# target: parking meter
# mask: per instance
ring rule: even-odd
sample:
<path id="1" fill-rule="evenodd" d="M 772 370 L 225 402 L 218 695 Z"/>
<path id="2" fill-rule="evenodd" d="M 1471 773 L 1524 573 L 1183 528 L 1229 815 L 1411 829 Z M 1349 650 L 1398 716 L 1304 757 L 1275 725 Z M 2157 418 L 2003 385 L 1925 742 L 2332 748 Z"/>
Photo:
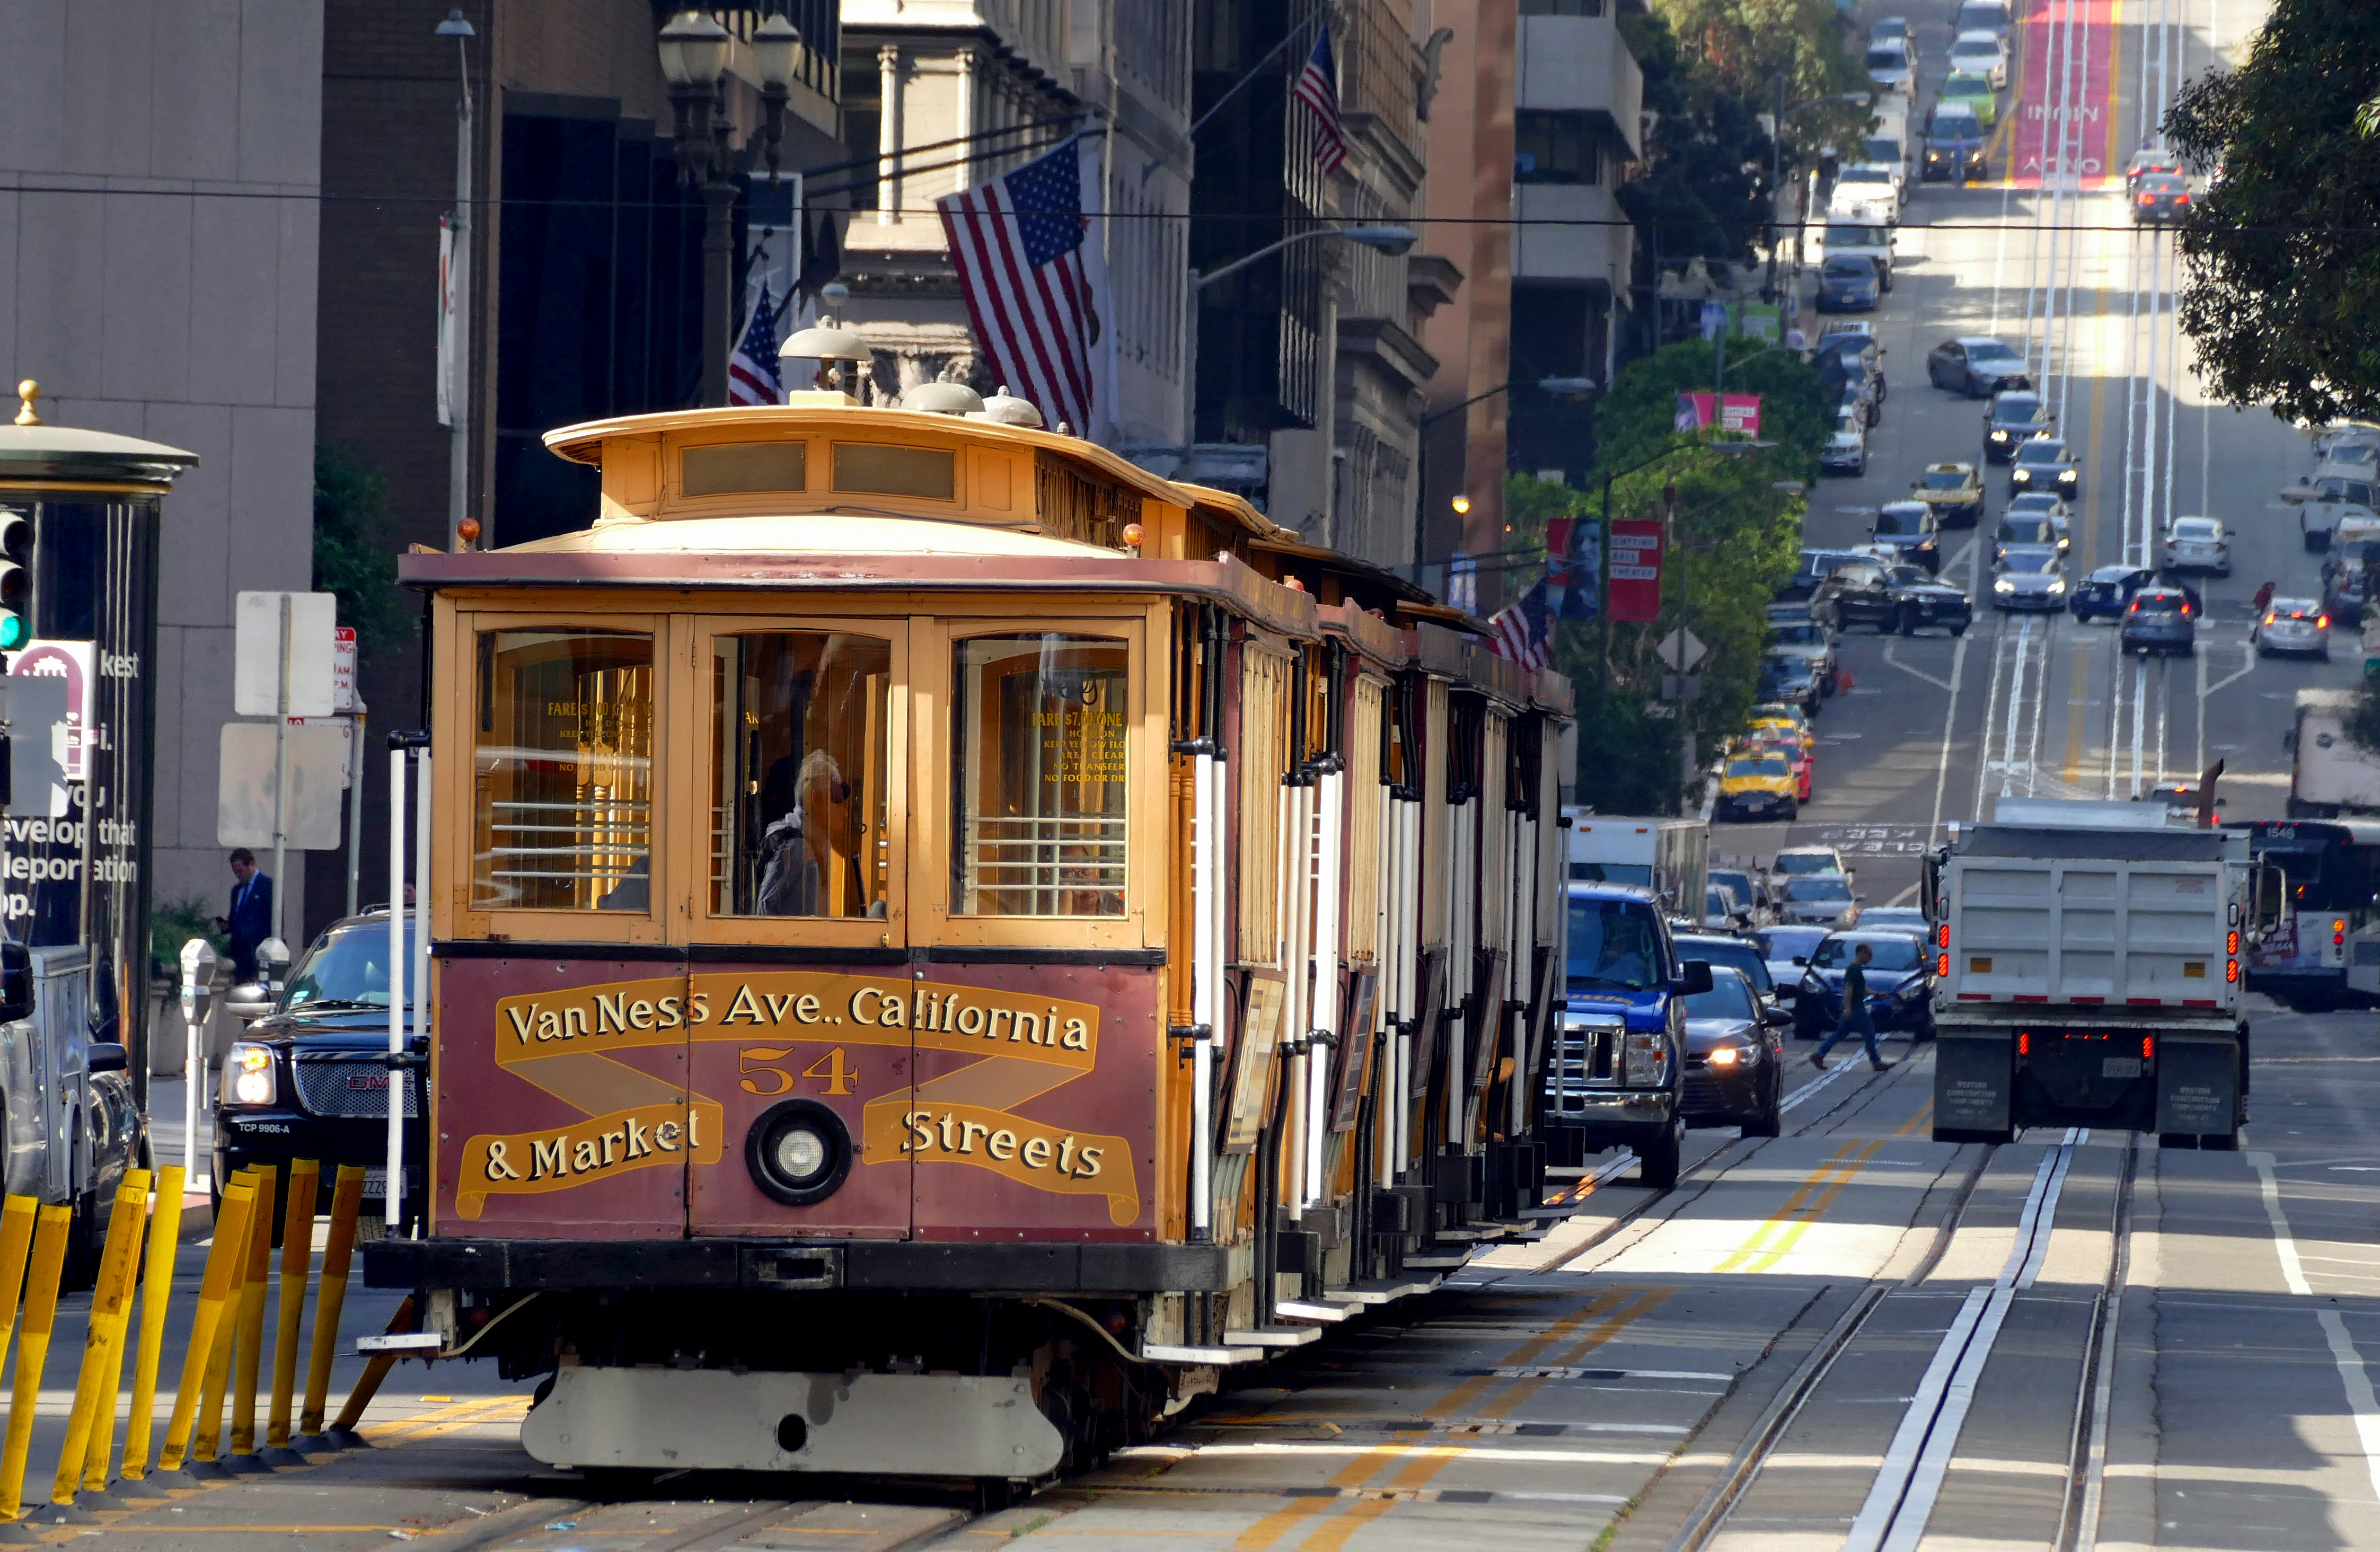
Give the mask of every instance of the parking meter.
<path id="1" fill-rule="evenodd" d="M 210 942 L 196 937 L 184 943 L 179 955 L 181 976 L 180 1000 L 186 1029 L 184 1166 L 186 1170 L 186 1190 L 204 1190 L 209 1182 L 200 1163 L 199 1131 L 200 1096 L 205 1085 L 206 1061 L 203 1035 L 213 1003 L 213 980 L 219 962 Z"/>

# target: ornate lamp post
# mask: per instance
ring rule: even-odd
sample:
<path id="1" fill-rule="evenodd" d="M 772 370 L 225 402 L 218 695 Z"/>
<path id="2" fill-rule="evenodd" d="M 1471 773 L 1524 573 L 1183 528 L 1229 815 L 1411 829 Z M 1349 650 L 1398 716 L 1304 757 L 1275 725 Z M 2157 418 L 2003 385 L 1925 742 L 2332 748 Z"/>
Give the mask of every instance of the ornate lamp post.
<path id="1" fill-rule="evenodd" d="M 772 176 L 778 169 L 786 104 L 801 37 L 783 14 L 771 14 L 754 32 L 749 44 L 761 91 L 763 119 L 757 139 L 738 146 L 728 105 L 728 68 L 735 41 L 721 24 L 702 10 L 688 8 L 674 15 L 658 32 L 658 53 L 674 111 L 674 140 L 681 184 L 700 189 L 704 206 L 701 404 L 710 407 L 728 404 L 729 363 L 735 320 L 733 296 L 735 260 L 733 216 L 738 178 L 762 161 Z"/>

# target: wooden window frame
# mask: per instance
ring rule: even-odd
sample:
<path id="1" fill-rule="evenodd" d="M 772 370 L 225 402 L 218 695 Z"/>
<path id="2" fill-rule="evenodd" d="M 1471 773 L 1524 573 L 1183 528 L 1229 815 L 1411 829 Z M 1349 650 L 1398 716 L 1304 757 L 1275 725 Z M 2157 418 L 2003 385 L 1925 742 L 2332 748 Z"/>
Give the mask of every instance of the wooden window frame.
<path id="1" fill-rule="evenodd" d="M 907 615 L 707 614 L 676 616 L 688 638 L 689 746 L 698 749 L 695 790 L 672 816 L 673 851 L 686 847 L 691 873 L 687 893 L 687 925 L 692 940 L 703 943 L 868 948 L 905 947 L 909 941 L 907 907 L 912 881 L 910 751 L 913 736 L 909 687 L 913 620 Z M 720 777 L 709 679 L 713 644 L 719 637 L 793 633 L 858 635 L 886 640 L 891 648 L 890 685 L 886 708 L 888 782 L 885 826 L 892 856 L 884 918 L 862 917 L 737 915 L 714 912 L 709 867 L 710 802 Z"/>
<path id="2" fill-rule="evenodd" d="M 909 661 L 914 784 L 908 829 L 912 931 L 918 941 L 958 949 L 1127 950 L 1163 949 L 1166 915 L 1161 886 L 1164 879 L 1169 765 L 1165 653 L 1153 653 L 1150 643 L 1166 639 L 1165 601 L 1102 611 L 1091 605 L 1066 615 L 971 614 L 960 609 L 912 620 Z M 1123 640 L 1127 648 L 1127 811 L 1124 911 L 1119 917 L 962 915 L 952 912 L 952 803 L 956 755 L 949 719 L 954 693 L 952 660 L 957 643 L 978 637 L 1056 634 Z"/>

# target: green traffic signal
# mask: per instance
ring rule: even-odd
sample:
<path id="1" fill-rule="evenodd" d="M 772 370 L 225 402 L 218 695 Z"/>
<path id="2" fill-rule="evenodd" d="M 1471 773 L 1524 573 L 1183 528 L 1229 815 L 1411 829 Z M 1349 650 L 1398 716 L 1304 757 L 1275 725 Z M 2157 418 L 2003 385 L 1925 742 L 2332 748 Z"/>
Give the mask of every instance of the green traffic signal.
<path id="1" fill-rule="evenodd" d="M 0 611 L 0 650 L 13 650 L 22 647 L 27 637 L 27 631 L 24 617 L 13 611 Z"/>

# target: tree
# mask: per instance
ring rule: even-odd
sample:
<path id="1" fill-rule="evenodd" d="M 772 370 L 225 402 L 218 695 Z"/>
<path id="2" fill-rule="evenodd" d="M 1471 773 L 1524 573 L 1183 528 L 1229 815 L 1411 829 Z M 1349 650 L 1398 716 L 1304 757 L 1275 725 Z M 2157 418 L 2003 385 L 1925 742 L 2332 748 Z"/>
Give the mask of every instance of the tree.
<path id="1" fill-rule="evenodd" d="M 359 657 L 367 660 L 410 638 L 415 621 L 395 581 L 398 544 L 386 513 L 385 481 L 379 472 L 363 466 L 346 449 L 318 446 L 315 470 L 312 578 L 315 588 L 335 594 L 339 622 L 357 630 Z"/>
<path id="2" fill-rule="evenodd" d="M 1652 624 L 1564 623 L 1556 633 L 1556 660 L 1579 694 L 1580 799 L 1608 812 L 1666 812 L 1679 805 L 1682 723 L 1660 713 L 1658 641 L 1682 623 L 1708 647 L 1699 699 L 1684 704 L 1698 749 L 1708 754 L 1741 731 L 1755 696 L 1767 630 L 1766 607 L 1777 581 L 1791 569 L 1800 542 L 1804 499 L 1779 485 L 1815 480 L 1817 452 L 1832 424 L 1816 371 L 1792 352 L 1731 340 L 1727 388 L 1763 395 L 1763 438 L 1778 445 L 1748 455 L 1686 450 L 1635 469 L 1681 443 L 1673 424 L 1678 393 L 1708 389 L 1714 362 L 1710 344 L 1697 340 L 1669 346 L 1625 368 L 1597 408 L 1596 492 L 1566 491 L 1560 497 L 1575 515 L 1599 516 L 1601 471 L 1614 472 L 1610 515 L 1615 518 L 1670 516 L 1675 541 L 1665 574 L 1661 619 Z"/>
<path id="3" fill-rule="evenodd" d="M 2180 297 L 2180 323 L 2196 343 L 2201 380 L 2215 395 L 2236 405 L 2266 404 L 2279 416 L 2314 421 L 2380 417 L 2380 252 L 2370 235 L 2380 224 L 2380 148 L 2359 128 L 2358 112 L 2380 89 L 2380 9 L 2329 0 L 2275 0 L 2266 23 L 2237 70 L 2212 73 L 2182 89 L 2164 123 L 2168 141 L 2200 170 L 2220 169 L 2180 226 L 2178 240 L 2188 272 Z"/>

